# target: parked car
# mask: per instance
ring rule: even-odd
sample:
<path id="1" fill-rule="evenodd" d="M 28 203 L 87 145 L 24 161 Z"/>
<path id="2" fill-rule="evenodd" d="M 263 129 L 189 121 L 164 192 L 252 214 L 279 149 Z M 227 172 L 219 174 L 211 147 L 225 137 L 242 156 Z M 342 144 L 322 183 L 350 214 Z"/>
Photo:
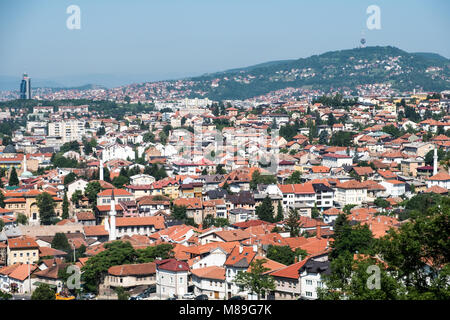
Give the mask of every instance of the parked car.
<path id="1" fill-rule="evenodd" d="M 138 295 L 141 299 L 145 299 L 149 297 L 151 295 L 148 293 L 142 292 L 142 293 Z"/>
<path id="2" fill-rule="evenodd" d="M 228 299 L 229 300 L 244 300 L 246 299 L 241 296 L 234 296 Z"/>
<path id="3" fill-rule="evenodd" d="M 192 293 L 187 293 L 183 295 L 182 298 L 182 299 L 186 299 L 184 300 L 188 299 L 188 300 L 196 298 L 194 297 L 196 296 Z"/>
<path id="4" fill-rule="evenodd" d="M 91 300 L 95 298 L 96 297 L 95 294 L 91 293 L 84 293 L 82 294 L 81 294 L 80 298 L 83 300 Z"/>
<path id="5" fill-rule="evenodd" d="M 144 291 L 144 293 L 148 294 L 155 293 L 156 293 L 156 286 L 154 285 L 155 286 L 151 286 Z"/>
<path id="6" fill-rule="evenodd" d="M 139 296 L 135 296 L 129 297 L 129 300 L 143 300 L 143 298 L 138 295 Z"/>
<path id="7" fill-rule="evenodd" d="M 173 297 L 175 296 L 171 297 L 170 297 L 165 300 L 177 300 L 177 297 Z"/>
<path id="8" fill-rule="evenodd" d="M 195 300 L 209 300 L 208 296 L 204 294 L 202 294 L 197 296 L 196 295 Z"/>

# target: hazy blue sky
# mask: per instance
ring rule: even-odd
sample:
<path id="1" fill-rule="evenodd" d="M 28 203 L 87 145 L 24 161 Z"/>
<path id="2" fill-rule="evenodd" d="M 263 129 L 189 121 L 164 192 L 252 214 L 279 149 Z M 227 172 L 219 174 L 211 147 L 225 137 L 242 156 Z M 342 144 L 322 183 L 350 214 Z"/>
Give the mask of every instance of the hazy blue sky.
<path id="1" fill-rule="evenodd" d="M 143 74 L 158 78 L 166 78 L 202 74 L 274 60 L 299 58 L 334 50 L 355 48 L 363 31 L 369 45 L 393 45 L 410 52 L 427 51 L 450 57 L 450 21 L 448 17 L 450 10 L 450 1 L 446 0 L 317 0 L 311 1 L 291 0 L 94 0 L 0 0 L 0 75 L 16 76 L 26 71 L 33 77 L 50 79 L 62 76 L 92 74 Z M 71 3 L 81 7 L 81 30 L 70 30 L 65 26 L 68 15 L 65 10 Z M 366 29 L 367 7 L 374 4 L 381 8 L 381 30 L 371 30 Z"/>

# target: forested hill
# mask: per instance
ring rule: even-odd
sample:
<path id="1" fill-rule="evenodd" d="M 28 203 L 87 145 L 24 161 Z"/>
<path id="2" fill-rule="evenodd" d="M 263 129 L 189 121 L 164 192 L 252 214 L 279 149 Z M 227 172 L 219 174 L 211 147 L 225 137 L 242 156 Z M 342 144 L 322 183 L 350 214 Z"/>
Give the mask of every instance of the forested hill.
<path id="1" fill-rule="evenodd" d="M 296 60 L 289 60 L 269 62 L 254 66 L 214 73 L 187 79 L 194 82 L 194 91 L 204 91 L 208 97 L 216 100 L 227 99 L 245 99 L 264 94 L 289 87 L 303 87 L 327 91 L 331 89 L 341 89 L 354 90 L 359 85 L 381 83 L 390 83 L 393 89 L 401 91 L 411 91 L 415 88 L 419 90 L 432 91 L 438 91 L 450 89 L 450 60 L 434 53 L 410 53 L 391 46 L 385 47 L 372 47 L 335 51 Z"/>

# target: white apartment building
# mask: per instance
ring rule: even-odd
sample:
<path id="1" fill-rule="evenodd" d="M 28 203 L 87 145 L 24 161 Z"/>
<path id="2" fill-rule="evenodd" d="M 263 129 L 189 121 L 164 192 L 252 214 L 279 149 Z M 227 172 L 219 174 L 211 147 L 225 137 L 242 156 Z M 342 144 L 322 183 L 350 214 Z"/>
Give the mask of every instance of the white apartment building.
<path id="1" fill-rule="evenodd" d="M 391 197 L 399 197 L 405 193 L 406 191 L 406 183 L 401 181 L 395 180 L 388 180 L 380 182 L 381 185 L 386 188 L 386 195 L 390 196 Z"/>
<path id="2" fill-rule="evenodd" d="M 348 204 L 355 204 L 359 205 L 367 201 L 367 188 L 361 183 L 355 180 L 351 180 L 343 183 L 336 184 L 336 197 L 335 199 L 342 207 Z"/>
<path id="3" fill-rule="evenodd" d="M 129 159 L 134 160 L 135 158 L 135 152 L 130 146 L 114 144 L 109 146 L 102 150 L 102 160 L 105 162 L 116 159 L 120 159 L 125 160 Z"/>
<path id="4" fill-rule="evenodd" d="M 316 205 L 318 209 L 327 209 L 333 207 L 334 197 L 334 190 L 322 183 L 307 183 L 303 184 L 278 185 L 283 195 L 283 200 L 282 205 L 284 210 L 288 210 L 289 207 L 294 207 L 299 205 L 313 207 Z"/>
<path id="5" fill-rule="evenodd" d="M 344 155 L 340 154 L 333 154 L 330 153 L 323 155 L 323 158 L 322 165 L 331 168 L 338 168 L 344 166 L 350 166 L 353 164 L 353 160 L 351 156 Z"/>
<path id="6" fill-rule="evenodd" d="M 86 134 L 85 125 L 85 120 L 69 119 L 71 120 L 67 120 L 52 122 L 48 122 L 48 135 L 51 136 L 61 137 L 63 143 L 74 141 L 81 141 L 82 137 Z"/>
<path id="7" fill-rule="evenodd" d="M 155 178 L 149 175 L 145 174 L 138 174 L 130 177 L 130 184 L 133 185 L 147 185 L 151 184 L 156 181 Z"/>

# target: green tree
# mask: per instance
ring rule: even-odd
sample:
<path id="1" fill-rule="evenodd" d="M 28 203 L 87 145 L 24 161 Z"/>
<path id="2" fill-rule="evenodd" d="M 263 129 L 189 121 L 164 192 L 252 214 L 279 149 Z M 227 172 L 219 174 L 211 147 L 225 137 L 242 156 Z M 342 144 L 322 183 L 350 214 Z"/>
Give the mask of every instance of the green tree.
<path id="1" fill-rule="evenodd" d="M 67 193 L 64 194 L 64 195 L 62 207 L 62 219 L 68 219 L 69 217 L 69 202 L 67 197 Z"/>
<path id="2" fill-rule="evenodd" d="M 0 220 L 0 233 L 2 231 L 5 225 L 4 221 L 2 220 Z"/>
<path id="3" fill-rule="evenodd" d="M 401 136 L 402 134 L 400 130 L 400 129 L 395 126 L 391 124 L 392 125 L 384 126 L 382 129 L 382 131 L 387 133 L 391 135 L 393 138 L 397 138 Z"/>
<path id="4" fill-rule="evenodd" d="M 332 146 L 343 146 L 345 147 L 352 146 L 352 138 L 354 134 L 353 132 L 340 131 L 336 131 L 332 136 L 329 143 Z"/>
<path id="5" fill-rule="evenodd" d="M 259 259 L 253 261 L 250 265 L 250 271 L 244 272 L 243 271 L 239 272 L 235 278 L 234 282 L 239 286 L 257 295 L 257 299 L 260 300 L 261 295 L 265 295 L 265 293 L 275 289 L 275 283 L 274 278 L 264 273 L 271 270 L 263 265 L 267 262 L 267 259 Z"/>
<path id="6" fill-rule="evenodd" d="M 214 218 L 212 214 L 209 214 L 203 219 L 202 223 L 202 227 L 205 228 L 205 229 L 210 227 L 214 225 Z"/>
<path id="7" fill-rule="evenodd" d="M 316 219 L 320 217 L 320 212 L 317 207 L 317 205 L 315 204 L 311 211 L 311 217 L 314 219 Z"/>
<path id="8" fill-rule="evenodd" d="M 450 198 L 443 197 L 439 203 L 427 208 L 419 215 L 412 216 L 409 221 L 401 225 L 398 230 L 392 229 L 379 241 L 377 248 L 389 267 L 396 275 L 397 280 L 405 284 L 407 294 L 406 297 L 412 299 L 450 299 L 450 285 L 448 281 L 449 272 L 450 242 L 449 232 L 450 228 Z"/>
<path id="9" fill-rule="evenodd" d="M 32 295 L 31 298 L 31 300 L 55 300 L 55 294 L 54 290 L 51 289 L 48 284 L 40 284 L 35 290 Z"/>
<path id="10" fill-rule="evenodd" d="M 352 226 L 347 218 L 346 214 L 340 214 L 335 222 L 334 233 L 334 240 L 331 245 L 332 249 L 330 255 L 332 259 L 342 255 L 346 252 L 351 254 L 360 253 L 364 253 L 369 254 L 373 253 L 374 241 L 372 233 L 367 225 L 360 225 Z"/>
<path id="11" fill-rule="evenodd" d="M 256 208 L 255 212 L 259 219 L 265 221 L 269 222 L 273 222 L 274 220 L 274 209 L 272 203 L 272 202 L 269 196 L 266 196 L 260 205 Z"/>
<path id="12" fill-rule="evenodd" d="M 433 165 L 434 161 L 434 150 L 430 150 L 425 156 L 425 163 L 428 165 Z M 445 151 L 441 148 L 439 148 L 437 152 L 438 157 L 438 161 L 440 161 L 444 159 L 447 155 Z"/>
<path id="13" fill-rule="evenodd" d="M 344 299 L 351 300 L 395 300 L 399 298 L 400 291 L 400 283 L 388 273 L 385 265 L 378 260 L 370 257 L 358 256 L 356 261 L 348 251 L 345 254 L 331 261 L 331 274 L 322 276 L 326 286 L 318 289 L 318 297 L 322 300 L 340 300 Z M 370 268 L 374 268 L 375 266 L 379 268 L 380 274 L 380 288 L 370 288 L 368 285 L 371 281 L 370 277 L 372 273 Z"/>
<path id="14" fill-rule="evenodd" d="M 288 184 L 300 184 L 301 182 L 301 172 L 299 171 L 294 171 L 288 179 L 286 179 L 285 183 Z"/>
<path id="15" fill-rule="evenodd" d="M 76 191 L 72 194 L 71 201 L 77 208 L 79 205 L 79 203 L 83 197 L 83 194 L 81 190 L 74 190 Z"/>
<path id="16" fill-rule="evenodd" d="M 300 233 L 300 216 L 297 209 L 292 209 L 292 207 L 289 211 L 288 216 L 286 222 L 286 228 L 290 233 L 290 237 L 298 237 Z"/>
<path id="17" fill-rule="evenodd" d="M 127 292 L 125 290 L 123 287 L 117 287 L 114 289 L 117 295 L 119 301 L 120 300 L 128 300 L 130 296 L 131 295 Z"/>
<path id="18" fill-rule="evenodd" d="M 378 207 L 385 209 L 389 207 L 390 205 L 390 204 L 386 199 L 380 198 L 378 198 L 374 200 L 374 204 Z"/>
<path id="19" fill-rule="evenodd" d="M 8 184 L 10 186 L 17 186 L 19 185 L 19 181 L 15 167 L 13 167 L 11 172 Z"/>
<path id="20" fill-rule="evenodd" d="M 0 206 L 1 208 L 5 208 L 5 204 L 4 199 L 5 201 L 5 196 L 3 192 L 1 190 L 0 192 Z"/>
<path id="21" fill-rule="evenodd" d="M 105 244 L 104 245 L 105 250 L 90 258 L 82 268 L 82 280 L 84 283 L 84 287 L 90 292 L 97 292 L 99 284 L 103 281 L 104 277 L 107 273 L 107 271 L 111 266 L 135 263 L 137 257 L 137 253 L 129 242 L 115 241 L 114 242 Z"/>
<path id="22" fill-rule="evenodd" d="M 71 251 L 71 247 L 65 234 L 63 233 L 56 233 L 52 241 L 51 246 L 52 248 L 63 251 L 67 253 L 68 253 Z"/>
<path id="23" fill-rule="evenodd" d="M 186 206 L 179 206 L 175 205 L 172 207 L 171 214 L 172 218 L 176 220 L 180 220 L 182 221 L 186 220 L 187 216 Z"/>
<path id="24" fill-rule="evenodd" d="M 278 201 L 277 208 L 277 214 L 275 218 L 275 222 L 279 222 L 283 220 L 284 218 L 283 209 L 281 205 L 281 201 Z"/>
<path id="25" fill-rule="evenodd" d="M 28 219 L 26 215 L 22 213 L 19 213 L 17 216 L 17 223 L 20 224 L 24 225 L 28 224 Z"/>
<path id="26" fill-rule="evenodd" d="M 268 184 L 272 184 L 276 183 L 276 178 L 272 175 L 262 174 L 258 171 L 260 170 L 255 170 L 252 174 L 252 178 L 250 182 L 250 187 L 252 190 L 256 190 L 258 184 L 263 184 L 267 185 Z"/>
<path id="27" fill-rule="evenodd" d="M 73 172 L 71 172 L 65 176 L 64 179 L 64 186 L 67 187 L 67 185 L 71 183 L 77 179 L 78 178 L 77 175 Z"/>
<path id="28" fill-rule="evenodd" d="M 56 216 L 55 209 L 55 203 L 52 196 L 48 193 L 47 192 L 43 192 L 36 197 L 37 203 L 37 205 L 39 209 L 40 221 L 41 225 L 48 225 L 52 224 L 53 221 Z"/>
<path id="29" fill-rule="evenodd" d="M 136 250 L 137 256 L 137 263 L 144 263 L 153 262 L 156 258 L 167 259 L 173 256 L 173 244 L 164 243 L 159 245 L 154 246 L 150 246 L 144 249 L 140 249 Z"/>
<path id="30" fill-rule="evenodd" d="M 295 259 L 301 256 L 302 259 L 309 255 L 306 251 L 299 248 L 293 251 L 289 246 L 269 245 L 266 254 L 267 258 L 278 262 L 286 265 L 290 265 L 295 263 Z"/>
<path id="31" fill-rule="evenodd" d="M 88 183 L 85 189 L 85 196 L 89 199 L 89 203 L 94 206 L 95 206 L 97 196 L 98 192 L 99 194 L 103 189 L 98 181 L 94 181 Z"/>
<path id="32" fill-rule="evenodd" d="M 222 164 L 218 164 L 216 167 L 216 174 L 222 174 L 220 175 L 226 174 L 226 171 L 224 169 Z"/>
<path id="33" fill-rule="evenodd" d="M 322 130 L 319 135 L 319 144 L 324 144 L 324 145 L 328 144 L 328 137 L 329 135 L 327 131 L 326 130 Z"/>
<path id="34" fill-rule="evenodd" d="M 129 184 L 129 178 L 125 176 L 121 175 L 119 175 L 112 180 L 112 184 L 117 188 L 123 188 L 125 184 L 126 185 Z"/>

